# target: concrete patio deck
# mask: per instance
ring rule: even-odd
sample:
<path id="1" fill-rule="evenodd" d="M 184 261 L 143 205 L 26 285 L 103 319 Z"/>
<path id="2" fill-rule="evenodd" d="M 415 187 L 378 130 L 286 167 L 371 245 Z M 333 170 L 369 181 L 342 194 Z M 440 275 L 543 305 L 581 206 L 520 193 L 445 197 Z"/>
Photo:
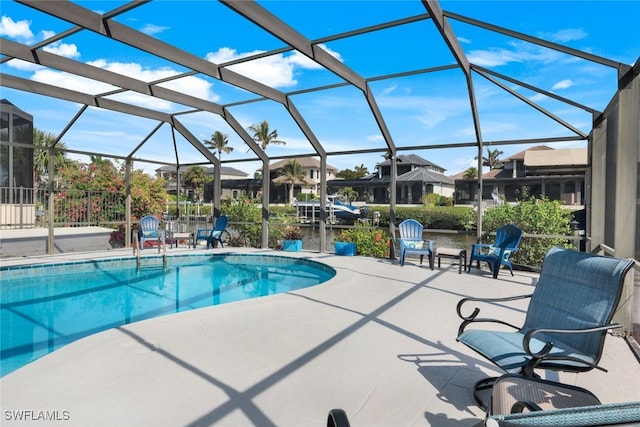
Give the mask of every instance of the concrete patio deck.
<path id="1" fill-rule="evenodd" d="M 363 257 L 344 257 L 309 252 L 289 253 L 233 248 L 234 252 L 255 252 L 306 257 L 328 264 L 338 270 L 335 278 L 322 285 L 288 293 L 174 314 L 109 330 L 77 341 L 0 379 L 2 426 L 50 425 L 41 421 L 16 421 L 12 414 L 21 411 L 54 411 L 68 419 L 49 423 L 61 426 L 307 426 L 324 426 L 329 409 L 344 408 L 353 426 L 469 426 L 478 423 L 484 415 L 472 398 L 471 385 L 484 376 L 501 374 L 494 366 L 455 340 L 459 321 L 455 313 L 456 303 L 465 296 L 495 297 L 531 293 L 537 274 L 517 272 L 514 278 L 503 271 L 495 281 L 487 271 L 458 274 L 458 267 L 446 261 L 433 271 L 411 259 L 401 268 L 396 261 Z M 595 393 L 603 403 L 640 400 L 640 364 L 622 337 L 608 336 L 601 365 L 610 372 L 593 371 L 579 374 L 540 372 L 551 379 L 585 387 Z M 125 256 L 131 251 L 118 250 L 105 252 L 1 261 L 3 265 L 55 260 Z M 492 308 L 486 313 L 502 313 L 515 322 L 524 317 L 524 305 Z M 181 248 L 168 252 L 203 251 Z"/>

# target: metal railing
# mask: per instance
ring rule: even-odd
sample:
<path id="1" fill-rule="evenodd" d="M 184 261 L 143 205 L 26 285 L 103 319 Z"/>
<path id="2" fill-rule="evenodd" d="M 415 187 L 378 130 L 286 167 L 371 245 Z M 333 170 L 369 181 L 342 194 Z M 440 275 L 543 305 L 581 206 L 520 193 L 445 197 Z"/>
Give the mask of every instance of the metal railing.
<path id="1" fill-rule="evenodd" d="M 46 228 L 52 218 L 55 227 L 104 225 L 113 226 L 126 221 L 126 200 L 123 195 L 106 192 L 102 192 L 79 190 L 59 190 L 51 193 L 53 210 L 50 210 L 49 195 L 48 190 L 19 187 L 0 187 L 0 229 Z"/>

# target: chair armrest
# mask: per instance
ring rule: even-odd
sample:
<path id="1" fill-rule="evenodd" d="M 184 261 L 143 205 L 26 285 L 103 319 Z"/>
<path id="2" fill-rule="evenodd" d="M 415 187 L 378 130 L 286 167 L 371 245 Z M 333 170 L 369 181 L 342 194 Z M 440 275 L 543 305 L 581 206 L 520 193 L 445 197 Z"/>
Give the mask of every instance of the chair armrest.
<path id="1" fill-rule="evenodd" d="M 606 369 L 594 364 L 588 362 L 584 360 L 568 356 L 558 356 L 549 354 L 555 345 L 552 341 L 547 341 L 541 350 L 537 352 L 532 351 L 530 347 L 530 341 L 535 335 L 543 333 L 564 334 L 579 334 L 606 331 L 610 329 L 620 328 L 622 325 L 616 323 L 607 325 L 590 328 L 570 329 L 557 329 L 545 328 L 533 329 L 527 332 L 523 339 L 523 348 L 532 358 L 524 369 L 526 376 L 529 369 L 533 372 L 533 369 L 544 360 L 566 360 L 578 362 L 606 372 Z"/>
<path id="2" fill-rule="evenodd" d="M 521 295 L 499 298 L 477 298 L 473 297 L 465 298 L 459 301 L 456 307 L 457 314 L 463 321 L 460 326 L 458 332 L 458 336 L 463 332 L 467 325 L 474 322 L 489 322 L 502 324 L 516 329 L 520 329 L 520 327 L 498 319 L 486 318 L 479 318 L 477 317 L 480 312 L 480 308 L 475 307 L 472 313 L 468 316 L 464 316 L 462 313 L 462 307 L 465 303 L 470 302 L 492 303 L 513 301 L 530 298 L 533 294 L 527 294 L 525 295 Z"/>
<path id="3" fill-rule="evenodd" d="M 472 244 L 471 250 L 471 254 L 484 255 L 483 251 L 484 252 L 488 252 L 491 248 L 495 248 L 492 244 L 488 244 L 474 243 L 476 244 Z"/>

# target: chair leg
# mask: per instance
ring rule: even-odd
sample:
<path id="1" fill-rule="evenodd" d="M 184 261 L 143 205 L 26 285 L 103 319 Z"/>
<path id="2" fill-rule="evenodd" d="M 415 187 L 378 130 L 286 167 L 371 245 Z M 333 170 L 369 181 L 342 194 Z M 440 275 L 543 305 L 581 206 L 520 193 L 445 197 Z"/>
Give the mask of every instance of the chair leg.
<path id="1" fill-rule="evenodd" d="M 474 384 L 473 391 L 473 395 L 476 402 L 480 408 L 485 412 L 488 408 L 488 404 L 493 386 L 498 377 L 489 377 L 480 380 Z"/>

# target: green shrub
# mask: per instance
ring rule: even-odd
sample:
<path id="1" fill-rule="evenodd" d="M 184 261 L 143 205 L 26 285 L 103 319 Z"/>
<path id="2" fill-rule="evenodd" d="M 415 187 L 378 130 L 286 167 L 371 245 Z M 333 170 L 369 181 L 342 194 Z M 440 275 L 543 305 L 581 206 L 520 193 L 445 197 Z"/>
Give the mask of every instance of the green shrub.
<path id="1" fill-rule="evenodd" d="M 496 231 L 500 226 L 510 223 L 514 223 L 526 234 L 551 235 L 570 235 L 571 211 L 562 208 L 559 201 L 552 201 L 545 197 L 538 199 L 530 197 L 521 201 L 515 206 L 505 204 L 487 209 L 483 217 L 483 231 L 488 233 Z M 571 241 L 560 238 L 544 238 L 524 237 L 521 241 L 519 251 L 514 254 L 513 262 L 523 265 L 539 267 L 549 249 L 554 246 L 573 248 Z"/>
<path id="2" fill-rule="evenodd" d="M 388 256 L 389 248 L 389 242 L 383 230 L 360 225 L 356 225 L 355 227 L 342 230 L 339 237 L 336 240 L 355 242 L 357 255 L 369 256 L 383 258 Z"/>
<path id="3" fill-rule="evenodd" d="M 236 200 L 229 198 L 224 200 L 221 207 L 221 212 L 229 217 L 230 227 L 233 230 L 230 245 L 235 246 L 245 246 L 259 248 L 262 242 L 261 206 L 258 200 L 243 196 Z"/>
<path id="4" fill-rule="evenodd" d="M 428 208 L 424 207 L 405 207 L 401 206 L 396 208 L 396 225 L 404 220 L 412 218 L 422 223 L 425 228 L 430 229 L 463 230 L 470 230 L 474 228 L 475 224 L 475 213 L 471 207 L 441 206 Z M 383 227 L 388 227 L 390 222 L 390 210 L 388 206 L 369 206 L 369 218 L 372 219 L 374 211 L 380 212 L 380 221 L 379 225 Z"/>
<path id="5" fill-rule="evenodd" d="M 434 193 L 430 193 L 423 196 L 422 196 L 421 200 L 422 204 L 426 207 L 433 207 L 440 206 L 441 200 L 441 196 L 438 194 Z"/>

